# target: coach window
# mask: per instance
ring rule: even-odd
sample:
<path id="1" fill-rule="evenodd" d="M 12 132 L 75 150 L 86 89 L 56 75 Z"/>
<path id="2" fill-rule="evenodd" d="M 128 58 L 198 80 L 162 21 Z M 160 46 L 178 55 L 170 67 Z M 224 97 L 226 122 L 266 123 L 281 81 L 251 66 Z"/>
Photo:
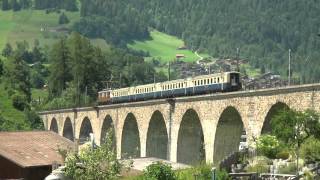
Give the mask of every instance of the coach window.
<path id="1" fill-rule="evenodd" d="M 220 78 L 218 76 L 217 80 L 218 84 L 220 82 Z"/>

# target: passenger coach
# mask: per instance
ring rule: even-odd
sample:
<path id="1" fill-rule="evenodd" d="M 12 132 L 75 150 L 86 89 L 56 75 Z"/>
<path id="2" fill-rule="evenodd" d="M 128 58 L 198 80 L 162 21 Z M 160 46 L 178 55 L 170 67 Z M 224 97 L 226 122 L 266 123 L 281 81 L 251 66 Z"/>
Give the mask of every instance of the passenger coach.
<path id="1" fill-rule="evenodd" d="M 240 74 L 239 72 L 223 72 L 225 73 L 220 73 L 198 76 L 190 78 L 176 80 L 150 84 L 111 90 L 103 90 L 98 93 L 98 99 L 100 104 L 119 103 L 125 102 L 140 101 L 152 99 L 170 98 L 177 97 L 204 94 L 219 92 L 223 92 L 236 91 L 241 89 Z"/>

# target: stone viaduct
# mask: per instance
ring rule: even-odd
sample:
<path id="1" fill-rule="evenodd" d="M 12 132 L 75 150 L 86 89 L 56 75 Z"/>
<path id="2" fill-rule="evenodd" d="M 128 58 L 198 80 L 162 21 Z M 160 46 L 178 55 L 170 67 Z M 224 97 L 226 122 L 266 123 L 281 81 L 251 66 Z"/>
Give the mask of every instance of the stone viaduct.
<path id="1" fill-rule="evenodd" d="M 165 99 L 92 107 L 68 109 L 41 112 L 39 113 L 43 120 L 46 129 L 54 131 L 71 140 L 78 139 L 82 140 L 87 138 L 91 132 L 93 133 L 97 144 L 103 143 L 107 130 L 111 128 L 115 132 L 114 141 L 116 148 L 118 158 L 137 157 L 156 157 L 176 162 L 191 164 L 201 161 L 206 161 L 207 163 L 219 161 L 226 155 L 238 150 L 241 136 L 245 130 L 250 145 L 254 142 L 254 138 L 263 133 L 270 131 L 270 119 L 280 110 L 287 107 L 299 110 L 303 110 L 311 108 L 319 112 L 320 108 L 320 84 L 313 84 L 297 86 L 250 91 L 242 91 L 227 93 L 219 93 L 206 95 L 182 97 L 173 99 Z"/>

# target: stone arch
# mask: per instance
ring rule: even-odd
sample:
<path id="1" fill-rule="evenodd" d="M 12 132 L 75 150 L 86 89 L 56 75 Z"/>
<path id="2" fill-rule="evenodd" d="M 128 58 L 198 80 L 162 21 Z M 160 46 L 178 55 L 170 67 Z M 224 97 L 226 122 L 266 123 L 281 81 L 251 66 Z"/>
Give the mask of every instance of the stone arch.
<path id="1" fill-rule="evenodd" d="M 214 144 L 213 163 L 217 163 L 223 159 L 224 157 L 229 155 L 233 153 L 234 152 L 239 151 L 240 140 L 244 130 L 244 125 L 241 116 L 239 112 L 236 108 L 232 106 L 229 106 L 224 109 L 219 118 L 218 123 L 216 129 Z"/>
<path id="2" fill-rule="evenodd" d="M 111 136 L 112 141 L 112 145 L 115 149 L 116 145 L 116 141 L 114 125 L 113 121 L 110 115 L 108 115 L 104 118 L 101 130 L 100 141 L 100 145 L 104 144 L 106 141 L 106 136 L 108 132 L 112 137 Z"/>
<path id="3" fill-rule="evenodd" d="M 58 124 L 56 119 L 54 117 L 51 121 L 50 127 L 50 131 L 52 131 L 56 133 L 58 133 Z"/>
<path id="4" fill-rule="evenodd" d="M 149 125 L 147 133 L 146 152 L 147 157 L 156 157 L 162 159 L 167 159 L 168 147 L 168 136 L 165 121 L 163 116 L 161 112 L 159 111 L 155 111 L 152 116 L 149 122 Z"/>
<path id="5" fill-rule="evenodd" d="M 191 109 L 190 109 L 185 112 L 185 113 L 182 118 L 179 129 L 178 134 L 177 155 L 177 162 L 179 162 L 187 164 L 197 164 L 205 160 L 205 156 L 204 137 L 201 123 L 198 114 L 195 110 Z"/>
<path id="6" fill-rule="evenodd" d="M 69 117 L 67 117 L 64 123 L 63 130 L 63 135 L 62 133 L 63 137 L 64 137 L 72 141 L 74 141 L 74 137 L 73 126 L 71 121 Z"/>
<path id="7" fill-rule="evenodd" d="M 286 103 L 280 102 L 276 102 L 278 103 L 273 104 L 269 110 L 264 120 L 264 122 L 261 130 L 261 134 L 267 134 L 272 132 L 271 126 L 271 122 L 272 118 L 276 116 L 277 114 L 283 110 L 288 109 L 289 109 L 289 107 Z"/>
<path id="8" fill-rule="evenodd" d="M 121 157 L 124 158 L 131 158 L 140 157 L 140 153 L 141 149 L 140 144 L 140 139 L 138 126 L 137 121 L 135 117 L 132 113 L 129 113 L 126 118 L 124 123 L 122 131 L 121 144 Z"/>
<path id="9" fill-rule="evenodd" d="M 91 123 L 89 118 L 87 117 L 85 117 L 81 124 L 79 135 L 79 144 L 82 144 L 89 140 L 90 140 L 90 133 L 93 133 L 93 131 Z"/>

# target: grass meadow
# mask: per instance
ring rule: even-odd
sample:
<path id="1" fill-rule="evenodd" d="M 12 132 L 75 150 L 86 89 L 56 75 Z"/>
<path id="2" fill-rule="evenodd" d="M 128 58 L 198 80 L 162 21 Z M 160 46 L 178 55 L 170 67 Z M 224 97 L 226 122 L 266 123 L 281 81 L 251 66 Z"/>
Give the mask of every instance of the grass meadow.
<path id="1" fill-rule="evenodd" d="M 199 59 L 199 57 L 194 54 L 195 53 L 190 50 L 178 50 L 179 47 L 184 46 L 184 42 L 180 39 L 174 36 L 169 35 L 155 30 L 154 30 L 150 32 L 151 38 L 150 40 L 142 41 L 135 41 L 127 46 L 135 50 L 140 50 L 151 53 L 150 54 L 150 56 L 158 59 L 162 62 L 167 62 L 175 60 L 176 54 L 184 54 L 185 58 L 184 57 L 184 61 L 191 62 L 195 61 Z M 204 57 L 208 57 L 208 55 L 206 54 L 199 54 Z"/>

